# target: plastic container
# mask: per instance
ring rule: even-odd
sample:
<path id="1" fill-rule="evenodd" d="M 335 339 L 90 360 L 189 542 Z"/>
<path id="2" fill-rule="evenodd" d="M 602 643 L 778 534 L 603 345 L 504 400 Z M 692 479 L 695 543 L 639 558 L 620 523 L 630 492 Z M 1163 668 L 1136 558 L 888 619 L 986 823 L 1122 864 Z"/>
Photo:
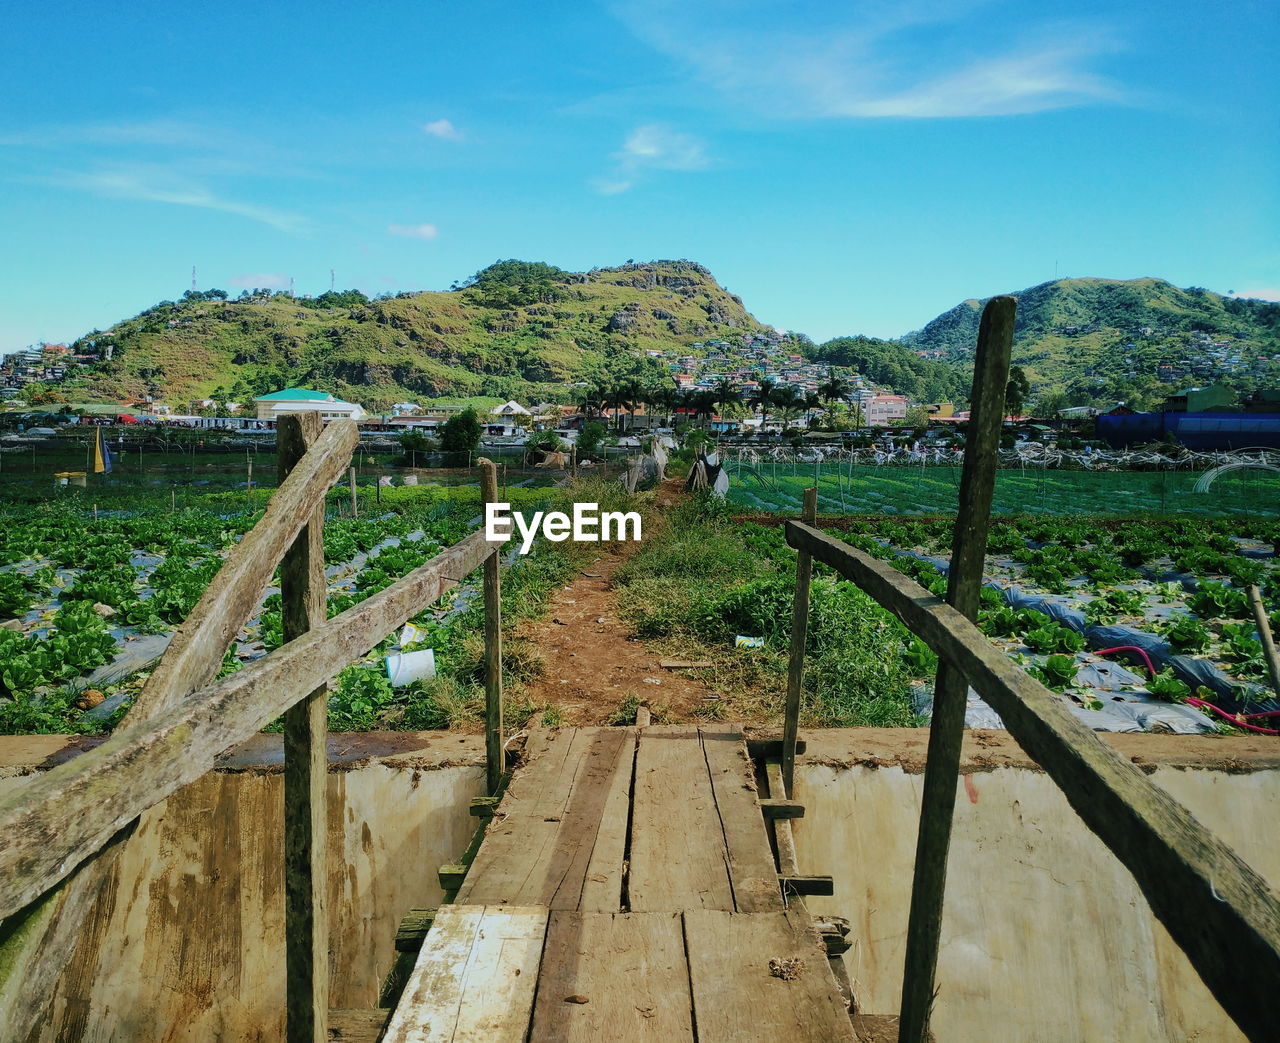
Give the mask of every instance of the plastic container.
<path id="1" fill-rule="evenodd" d="M 394 653 L 386 657 L 385 664 L 388 679 L 393 687 L 402 687 L 419 680 L 434 678 L 436 674 L 434 651 L 430 648 L 407 653 Z"/>

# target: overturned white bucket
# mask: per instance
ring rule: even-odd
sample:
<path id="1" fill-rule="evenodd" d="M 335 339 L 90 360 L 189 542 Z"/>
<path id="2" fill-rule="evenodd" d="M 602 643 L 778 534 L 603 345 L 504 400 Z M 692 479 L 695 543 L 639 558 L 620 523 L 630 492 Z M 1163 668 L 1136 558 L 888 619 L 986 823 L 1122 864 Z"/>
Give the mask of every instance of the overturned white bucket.
<path id="1" fill-rule="evenodd" d="M 434 651 L 430 648 L 406 653 L 395 653 L 387 656 L 385 662 L 387 677 L 393 687 L 405 686 L 419 680 L 434 678 L 436 674 Z"/>

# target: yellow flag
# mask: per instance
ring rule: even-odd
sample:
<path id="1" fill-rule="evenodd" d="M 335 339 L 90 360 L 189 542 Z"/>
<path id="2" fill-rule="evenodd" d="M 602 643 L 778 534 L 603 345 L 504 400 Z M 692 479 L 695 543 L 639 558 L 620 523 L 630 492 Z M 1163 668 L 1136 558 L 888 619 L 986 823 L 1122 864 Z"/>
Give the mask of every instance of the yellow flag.
<path id="1" fill-rule="evenodd" d="M 100 474 L 106 472 L 106 465 L 104 460 L 103 445 L 103 430 L 100 426 L 96 428 L 96 434 L 94 450 L 94 460 L 93 473 Z"/>

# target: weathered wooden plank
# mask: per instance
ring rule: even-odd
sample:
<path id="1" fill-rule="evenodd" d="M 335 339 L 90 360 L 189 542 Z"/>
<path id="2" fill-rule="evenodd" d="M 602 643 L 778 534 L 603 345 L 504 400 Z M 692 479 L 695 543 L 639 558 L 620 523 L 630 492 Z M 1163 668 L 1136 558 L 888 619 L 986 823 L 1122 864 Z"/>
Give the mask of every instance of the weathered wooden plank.
<path id="1" fill-rule="evenodd" d="M 327 684 L 323 684 L 284 714 L 284 863 L 286 963 L 286 1034 L 290 1043 L 322 1043 L 327 1037 L 328 996 L 327 821 Z M 324 623 L 327 615 L 327 586 L 324 568 L 324 505 L 323 497 L 280 563 L 283 637 L 285 643 Z M 282 485 L 321 436 L 323 424 L 317 413 L 282 415 L 277 424 L 278 481 Z"/>
<path id="2" fill-rule="evenodd" d="M 331 427 L 317 451 L 273 497 L 263 518 L 229 553 L 225 564 L 175 636 L 129 712 L 128 724 L 140 724 L 175 704 L 215 677 L 228 646 L 254 611 L 279 559 L 306 523 L 312 504 L 323 502 L 325 492 L 337 478 L 358 438 L 354 423 L 341 420 Z M 90 851 L 65 861 L 53 883 L 74 873 L 74 878 L 51 899 L 18 915 L 16 910 L 0 911 L 0 915 L 20 918 L 3 926 L 7 939 L 0 948 L 0 966 L 12 969 L 22 966 L 22 973 L 0 974 L 0 1038 L 23 1036 L 41 1015 L 48 997 L 75 945 L 67 940 L 99 900 L 104 880 L 112 871 L 123 837 L 109 847 L 106 836 Z M 104 863 L 75 873 L 79 860 L 103 851 Z M 30 896 L 34 897 L 47 888 L 41 887 Z"/>
<path id="3" fill-rule="evenodd" d="M 292 704 L 375 646 L 382 637 L 438 599 L 440 595 L 480 564 L 489 549 L 480 531 L 441 553 L 401 580 L 292 642 L 146 722 L 123 725 L 106 743 L 54 768 L 0 799 L 0 835 L 6 838 L 0 853 L 0 915 L 8 917 L 68 875 L 80 861 L 101 848 L 121 826 L 214 766 L 217 756 L 253 735 Z"/>
<path id="4" fill-rule="evenodd" d="M 933 999 L 948 856 L 968 687 L 966 680 L 943 657 L 938 666 L 921 807 L 908 928 L 901 1012 L 901 1039 L 906 1043 L 924 1043 Z M 946 601 L 969 620 L 977 618 L 1002 426 L 1017 302 L 1011 296 L 997 296 L 986 303 L 980 322 L 971 395 L 971 414 L 964 457 Z"/>
<path id="5" fill-rule="evenodd" d="M 530 1039 L 536 1043 L 596 1043 L 600 1040 L 651 1040 L 662 1043 L 694 1040 L 691 1012 L 692 1004 L 680 913 L 583 913 L 563 911 L 550 914 Z"/>
<path id="6" fill-rule="evenodd" d="M 726 849 L 735 910 L 739 912 L 781 911 L 784 906 L 763 817 L 758 804 L 754 768 L 748 757 L 741 731 L 735 728 L 701 728 L 701 738 Z"/>
<path id="7" fill-rule="evenodd" d="M 760 809 L 765 821 L 784 819 L 796 819 L 803 818 L 805 813 L 805 806 L 797 801 L 786 799 L 779 799 L 765 798 L 760 800 Z"/>
<path id="8" fill-rule="evenodd" d="M 633 776 L 637 738 L 636 729 L 614 729 L 624 733 L 615 768 L 606 784 L 600 821 L 595 824 L 596 834 L 591 856 L 583 881 L 579 909 L 584 912 L 612 913 L 622 909 Z"/>
<path id="9" fill-rule="evenodd" d="M 184 623 L 179 627 L 165 653 L 133 705 L 126 720 L 129 724 L 146 718 L 208 684 L 215 677 L 227 648 L 256 608 L 283 555 L 309 521 L 317 505 L 323 505 L 325 492 L 341 478 L 360 436 L 353 420 L 332 420 L 306 456 L 274 492 L 262 519 L 228 554 L 224 564 Z"/>
<path id="10" fill-rule="evenodd" d="M 498 793 L 506 765 L 503 743 L 503 704 L 500 551 L 503 544 L 499 543 L 485 560 L 483 568 L 484 632 L 486 711 L 486 774 L 488 793 L 493 796 Z M 498 503 L 497 474 L 496 464 L 482 457 L 478 462 L 481 468 L 482 503 Z"/>
<path id="11" fill-rule="evenodd" d="M 791 627 L 787 691 L 785 707 L 782 762 L 784 775 L 788 788 L 792 788 L 802 693 L 812 571 L 812 559 L 806 551 L 799 551 L 797 557 L 797 569 L 793 600 L 793 618 Z M 802 517 L 807 524 L 815 524 L 817 513 L 817 485 L 804 489 Z"/>
<path id="12" fill-rule="evenodd" d="M 691 910 L 684 913 L 686 945 L 698 1039 L 719 1040 L 802 1043 L 806 1041 L 851 1041 L 855 1039 L 846 1007 L 816 932 L 807 926 L 807 916 L 790 919 L 786 913 L 733 914 L 712 910 Z"/>
<path id="13" fill-rule="evenodd" d="M 1280 656 L 1277 652 L 1269 616 L 1265 607 L 1259 587 L 1255 583 L 1248 586 L 1248 598 L 1263 649 L 1264 656 L 1273 690 L 1276 694 L 1280 696 Z"/>
<path id="14" fill-rule="evenodd" d="M 723 833 L 699 732 L 694 728 L 652 727 L 641 731 L 638 739 L 632 813 L 632 835 L 628 887 L 629 906 L 634 911 L 656 912 L 703 908 L 731 911 L 734 905 Z"/>
<path id="15" fill-rule="evenodd" d="M 833 878 L 828 875 L 779 874 L 778 882 L 783 892 L 788 895 L 801 896 L 830 896 L 834 894 L 834 887 Z"/>
<path id="16" fill-rule="evenodd" d="M 1250 1038 L 1266 1038 L 1280 1022 L 1280 993 L 1272 987 L 1280 978 L 1280 898 L 1271 886 L 1195 818 L 1071 714 L 1062 701 L 993 646 L 971 622 L 893 568 L 810 527 L 789 522 L 786 537 L 793 547 L 803 542 L 812 554 L 861 586 L 942 657 L 946 657 L 997 712 L 1016 741 L 1053 778 L 1080 817 L 1133 874 L 1152 909 L 1227 1012 Z"/>
<path id="17" fill-rule="evenodd" d="M 346 1043 L 377 1043 L 389 1017 L 389 1011 L 381 1009 L 347 1008 L 335 1008 L 328 1011 L 328 1040 Z"/>
<path id="18" fill-rule="evenodd" d="M 543 751 L 530 757 L 527 766 L 515 775 L 457 898 L 462 903 L 542 905 L 552 909 L 579 909 L 585 900 L 590 907 L 613 911 L 620 908 L 625 841 L 625 796 L 629 789 L 635 738 L 633 729 L 589 728 L 554 732 Z"/>
<path id="19" fill-rule="evenodd" d="M 547 925 L 547 909 L 530 907 L 485 907 L 452 905 L 441 908 L 383 1038 L 386 1043 L 490 1043 L 525 1040 L 529 1029 Z"/>
<path id="20" fill-rule="evenodd" d="M 400 920 L 394 940 L 394 945 L 397 952 L 418 952 L 435 919 L 437 907 L 412 909 Z"/>

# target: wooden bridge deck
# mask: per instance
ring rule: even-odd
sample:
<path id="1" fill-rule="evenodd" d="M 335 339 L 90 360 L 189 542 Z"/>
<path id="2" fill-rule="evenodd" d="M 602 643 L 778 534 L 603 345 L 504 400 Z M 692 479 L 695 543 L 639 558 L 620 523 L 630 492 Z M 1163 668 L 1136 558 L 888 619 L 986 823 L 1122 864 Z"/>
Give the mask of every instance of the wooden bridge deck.
<path id="1" fill-rule="evenodd" d="M 854 1040 L 852 1024 L 822 943 L 801 902 L 787 908 L 757 795 L 754 769 L 741 733 L 733 728 L 571 728 L 535 732 L 452 905 L 441 906 L 383 1038 L 390 1041 L 503 1040 Z"/>

